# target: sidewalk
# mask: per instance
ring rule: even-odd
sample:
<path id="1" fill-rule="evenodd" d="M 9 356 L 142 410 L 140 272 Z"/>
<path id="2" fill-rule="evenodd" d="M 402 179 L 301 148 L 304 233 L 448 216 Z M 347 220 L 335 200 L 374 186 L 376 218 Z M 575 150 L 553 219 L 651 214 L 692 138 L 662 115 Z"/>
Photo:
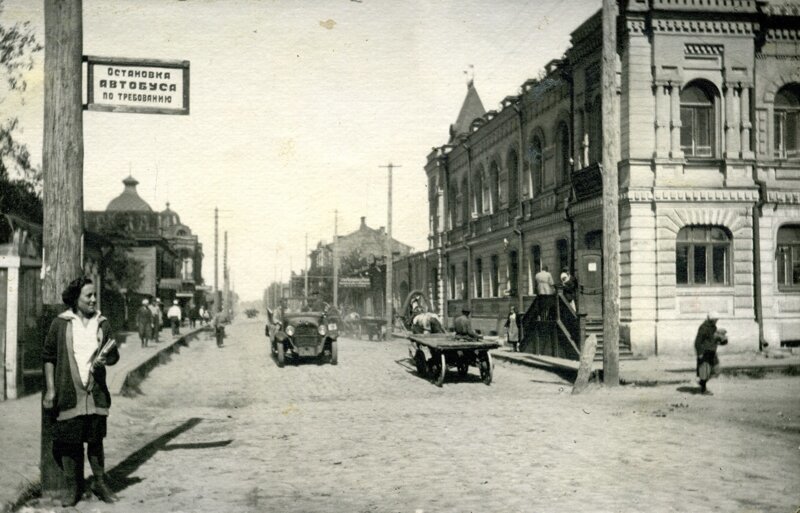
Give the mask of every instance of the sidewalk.
<path id="1" fill-rule="evenodd" d="M 24 493 L 39 486 L 40 433 L 41 429 L 41 394 L 37 392 L 18 399 L 0 402 L 0 453 L 3 463 L 0 467 L 0 511 L 6 512 Z M 125 341 L 120 348 L 120 360 L 118 364 L 108 367 L 107 382 L 112 395 L 133 395 L 138 385 L 151 369 L 168 359 L 169 355 L 185 345 L 199 333 L 203 331 L 202 327 L 191 330 L 184 327 L 179 337 L 173 337 L 167 328 L 161 331 L 159 344 L 152 343 L 146 348 L 141 347 L 137 334 L 133 332 L 118 333 L 118 340 Z"/>
<path id="2" fill-rule="evenodd" d="M 692 355 L 685 356 L 663 356 L 626 360 L 620 360 L 619 365 L 620 380 L 622 384 L 632 384 L 642 386 L 651 386 L 695 382 L 696 362 Z M 721 373 L 731 375 L 742 374 L 759 376 L 767 372 L 785 372 L 800 376 L 800 354 L 783 349 L 760 352 L 733 353 L 729 354 L 720 353 Z M 513 363 L 551 370 L 555 372 L 569 374 L 573 379 L 578 367 L 578 361 L 523 353 L 516 353 L 504 347 L 491 353 L 496 359 Z M 603 363 L 595 361 L 593 365 L 594 374 L 602 371 Z"/>

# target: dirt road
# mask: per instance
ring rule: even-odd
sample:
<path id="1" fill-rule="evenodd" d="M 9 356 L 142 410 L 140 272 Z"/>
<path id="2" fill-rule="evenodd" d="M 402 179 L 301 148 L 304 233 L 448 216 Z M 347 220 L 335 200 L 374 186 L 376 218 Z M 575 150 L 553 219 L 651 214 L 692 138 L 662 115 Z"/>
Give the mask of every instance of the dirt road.
<path id="1" fill-rule="evenodd" d="M 598 389 L 577 397 L 569 396 L 570 384 L 547 372 L 497 363 L 494 384 L 482 385 L 474 368 L 464 381 L 451 374 L 441 389 L 416 376 L 403 343 L 341 340 L 338 366 L 309 363 L 279 369 L 270 357 L 260 323 L 244 322 L 230 327 L 225 348 L 217 349 L 211 341 L 194 343 L 167 365 L 157 368 L 142 385 L 143 395 L 132 399 L 115 398 L 109 429 L 108 451 L 122 502 L 108 506 L 93 499 L 79 504 L 80 511 L 177 513 L 182 512 L 542 512 L 794 512 L 800 502 L 800 378 L 721 378 L 711 383 L 714 397 L 693 395 L 686 386 Z M 34 504 L 28 512 L 44 510 Z"/>

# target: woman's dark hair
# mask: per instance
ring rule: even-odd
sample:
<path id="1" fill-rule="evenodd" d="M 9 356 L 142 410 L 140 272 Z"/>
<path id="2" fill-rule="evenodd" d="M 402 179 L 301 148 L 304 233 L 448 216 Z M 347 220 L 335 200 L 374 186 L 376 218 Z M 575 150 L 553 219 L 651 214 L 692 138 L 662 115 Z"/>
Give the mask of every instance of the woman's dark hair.
<path id="1" fill-rule="evenodd" d="M 62 293 L 62 302 L 73 310 L 77 307 L 77 301 L 80 295 L 82 289 L 85 285 L 94 283 L 89 277 L 80 277 L 70 282 L 66 289 Z"/>

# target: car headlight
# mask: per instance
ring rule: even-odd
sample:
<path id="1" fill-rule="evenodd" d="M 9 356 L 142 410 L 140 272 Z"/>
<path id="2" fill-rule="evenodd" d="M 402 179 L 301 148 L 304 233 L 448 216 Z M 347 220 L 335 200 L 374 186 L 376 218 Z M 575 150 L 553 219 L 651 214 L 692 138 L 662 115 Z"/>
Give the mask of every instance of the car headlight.
<path id="1" fill-rule="evenodd" d="M 327 331 L 325 324 L 320 324 L 318 328 L 318 333 L 323 336 L 326 335 Z"/>
<path id="2" fill-rule="evenodd" d="M 294 327 L 290 325 L 286 327 L 285 331 L 288 336 L 293 336 L 295 331 Z"/>

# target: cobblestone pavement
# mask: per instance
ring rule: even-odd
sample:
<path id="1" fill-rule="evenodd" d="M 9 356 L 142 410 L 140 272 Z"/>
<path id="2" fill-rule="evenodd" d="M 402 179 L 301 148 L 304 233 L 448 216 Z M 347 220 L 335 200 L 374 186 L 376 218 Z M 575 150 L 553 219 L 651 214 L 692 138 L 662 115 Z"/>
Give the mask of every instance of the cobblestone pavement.
<path id="1" fill-rule="evenodd" d="M 451 373 L 441 389 L 418 377 L 411 366 L 404 343 L 341 339 L 338 366 L 304 363 L 279 369 L 269 354 L 261 323 L 245 322 L 229 327 L 225 348 L 217 349 L 211 341 L 197 342 L 154 371 L 142 385 L 143 396 L 115 399 L 109 426 L 108 454 L 122 502 L 109 506 L 92 499 L 78 504 L 81 511 L 124 512 L 457 512 L 707 512 L 793 512 L 800 504 L 800 380 L 795 377 L 724 378 L 711 382 L 714 397 L 694 395 L 692 387 L 671 386 L 591 390 L 582 396 L 569 396 L 570 385 L 551 373 L 497 362 L 492 386 L 481 384 L 474 368 L 463 381 Z M 35 503 L 23 509 L 28 513 L 48 509 Z"/>

